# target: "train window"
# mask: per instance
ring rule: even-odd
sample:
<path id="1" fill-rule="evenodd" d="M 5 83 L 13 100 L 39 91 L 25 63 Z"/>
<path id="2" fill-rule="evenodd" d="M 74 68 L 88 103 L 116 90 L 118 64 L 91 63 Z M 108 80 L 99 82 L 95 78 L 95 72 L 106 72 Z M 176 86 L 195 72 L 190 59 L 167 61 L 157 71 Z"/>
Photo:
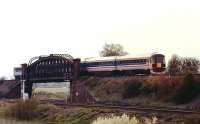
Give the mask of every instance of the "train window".
<path id="1" fill-rule="evenodd" d="M 165 57 L 159 56 L 156 57 L 157 63 L 163 63 L 163 58 Z"/>
<path id="2" fill-rule="evenodd" d="M 130 60 L 130 63 L 134 63 L 134 60 Z"/>
<path id="3" fill-rule="evenodd" d="M 102 62 L 102 65 L 106 65 L 107 63 L 106 62 Z"/>
<path id="4" fill-rule="evenodd" d="M 94 63 L 89 63 L 89 66 L 94 66 Z"/>
<path id="5" fill-rule="evenodd" d="M 143 60 L 142 58 L 141 62 L 145 62 L 144 58 Z"/>
<path id="6" fill-rule="evenodd" d="M 113 63 L 111 60 L 110 62 L 106 62 L 107 65 L 109 65 Z"/>

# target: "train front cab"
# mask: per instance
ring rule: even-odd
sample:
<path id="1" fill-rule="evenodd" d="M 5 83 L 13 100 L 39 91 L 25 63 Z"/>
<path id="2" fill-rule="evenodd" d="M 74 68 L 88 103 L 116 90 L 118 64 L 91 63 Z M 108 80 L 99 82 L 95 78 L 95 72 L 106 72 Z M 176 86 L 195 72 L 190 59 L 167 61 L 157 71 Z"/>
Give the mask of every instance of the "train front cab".
<path id="1" fill-rule="evenodd" d="M 154 74 L 159 73 L 164 73 L 166 69 L 165 58 L 165 56 L 161 54 L 153 54 L 151 57 L 150 61 L 151 65 L 151 73 L 156 73 Z"/>

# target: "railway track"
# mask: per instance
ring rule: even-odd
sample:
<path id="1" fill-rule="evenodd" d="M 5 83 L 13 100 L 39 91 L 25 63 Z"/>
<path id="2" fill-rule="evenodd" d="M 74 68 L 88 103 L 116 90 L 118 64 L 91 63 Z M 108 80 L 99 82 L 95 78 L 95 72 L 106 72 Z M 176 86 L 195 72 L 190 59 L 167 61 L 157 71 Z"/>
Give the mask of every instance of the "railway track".
<path id="1" fill-rule="evenodd" d="M 193 114 L 200 115 L 200 111 L 188 109 L 183 109 L 177 108 L 179 109 L 175 108 L 176 109 L 172 108 L 162 107 L 163 108 L 149 107 L 133 106 L 128 106 L 112 105 L 96 104 L 67 104 L 63 102 L 59 101 L 42 101 L 46 103 L 47 102 L 55 105 L 58 106 L 65 108 L 70 107 L 74 107 L 91 108 L 100 108 L 104 109 L 121 110 L 131 112 L 137 112 L 135 113 L 140 112 L 140 113 L 143 112 L 148 113 L 169 114 L 177 114 L 186 115 Z"/>

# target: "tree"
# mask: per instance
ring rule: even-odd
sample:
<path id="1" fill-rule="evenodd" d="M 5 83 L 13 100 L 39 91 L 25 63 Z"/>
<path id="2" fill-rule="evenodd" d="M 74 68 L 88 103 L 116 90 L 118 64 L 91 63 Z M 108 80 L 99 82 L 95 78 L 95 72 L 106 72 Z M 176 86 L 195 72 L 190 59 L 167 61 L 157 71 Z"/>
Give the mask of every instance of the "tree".
<path id="1" fill-rule="evenodd" d="M 190 73 L 189 73 L 184 77 L 182 85 L 180 86 L 175 95 L 173 99 L 174 99 L 175 103 L 180 104 L 187 103 L 189 102 L 199 95 L 200 91 L 200 84 L 197 82 L 195 80 L 192 74 Z"/>
<path id="2" fill-rule="evenodd" d="M 184 58 L 182 61 L 182 73 L 185 73 L 183 74 L 188 73 L 198 73 L 199 69 L 200 61 L 198 59 L 194 58 Z"/>
<path id="3" fill-rule="evenodd" d="M 4 83 L 4 80 L 7 78 L 3 77 L 0 77 L 0 84 Z"/>
<path id="4" fill-rule="evenodd" d="M 119 44 L 106 44 L 103 46 L 103 50 L 100 52 L 100 56 L 106 57 L 107 56 L 122 56 L 127 54 L 127 52 L 125 52 L 123 47 Z"/>
<path id="5" fill-rule="evenodd" d="M 198 59 L 189 57 L 180 57 L 176 55 L 173 55 L 171 59 L 169 60 L 168 65 L 168 71 L 170 75 L 181 74 L 194 73 L 198 73 L 199 69 L 200 61 Z"/>
<path id="6" fill-rule="evenodd" d="M 181 62 L 181 58 L 180 57 L 176 55 L 172 55 L 172 58 L 169 60 L 168 65 L 168 71 L 170 75 L 180 74 L 181 72 L 181 64 L 182 66 Z"/>

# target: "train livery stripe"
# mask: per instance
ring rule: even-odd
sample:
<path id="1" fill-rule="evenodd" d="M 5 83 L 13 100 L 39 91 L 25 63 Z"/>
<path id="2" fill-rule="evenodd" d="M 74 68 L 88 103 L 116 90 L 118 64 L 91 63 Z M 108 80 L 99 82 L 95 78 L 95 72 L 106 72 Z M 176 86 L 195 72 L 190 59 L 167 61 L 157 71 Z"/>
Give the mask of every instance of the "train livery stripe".
<path id="1" fill-rule="evenodd" d="M 149 66 L 127 66 L 129 67 L 125 66 L 118 66 L 118 68 L 116 69 L 121 70 L 134 70 L 132 69 L 137 70 L 137 69 L 140 70 L 145 70 L 150 69 Z"/>
<path id="2" fill-rule="evenodd" d="M 111 66 L 105 66 L 91 67 L 87 67 L 87 70 L 90 71 L 108 71 L 121 70 L 125 70 L 140 69 L 145 70 L 149 69 L 149 68 L 148 64 L 144 64 L 146 65 L 125 65 Z"/>
<path id="3" fill-rule="evenodd" d="M 114 71 L 116 69 L 112 68 L 90 68 L 86 69 L 90 72 L 93 71 Z"/>

